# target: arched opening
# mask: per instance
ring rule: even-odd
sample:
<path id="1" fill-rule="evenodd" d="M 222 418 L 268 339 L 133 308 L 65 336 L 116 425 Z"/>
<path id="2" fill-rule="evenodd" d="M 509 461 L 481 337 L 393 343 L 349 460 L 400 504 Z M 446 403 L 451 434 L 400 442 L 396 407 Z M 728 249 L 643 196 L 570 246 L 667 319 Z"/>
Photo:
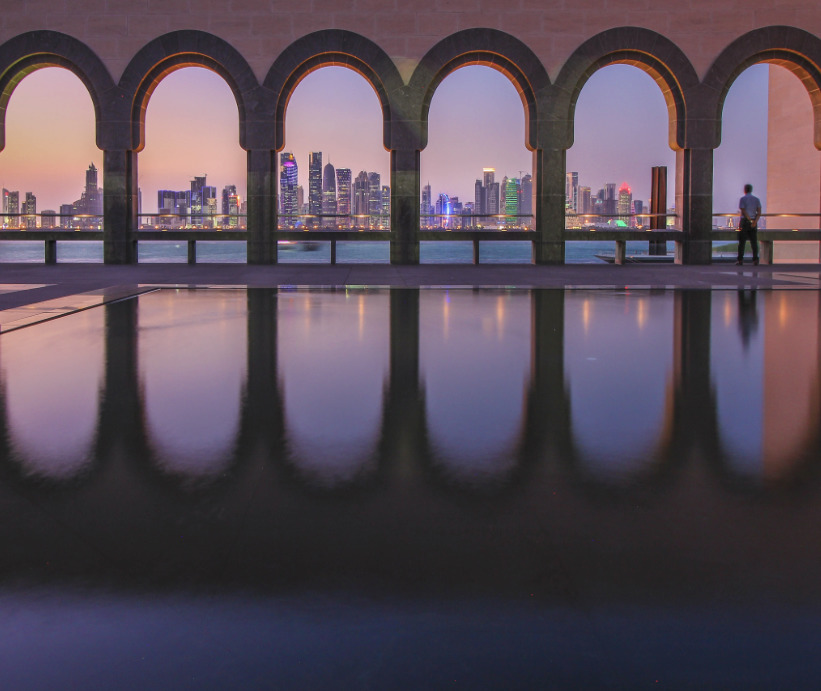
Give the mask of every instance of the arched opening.
<path id="1" fill-rule="evenodd" d="M 59 67 L 45 67 L 29 73 L 15 86 L 5 114 L 6 146 L 0 154 L 2 201 L 0 223 L 4 229 L 39 230 L 98 230 L 102 228 L 102 211 L 103 155 L 96 145 L 94 105 L 83 82 L 69 70 Z M 14 262 L 43 262 L 43 242 L 20 242 L 13 240 L 0 243 L 0 260 Z M 98 262 L 103 260 L 102 242 L 66 242 L 58 244 L 58 261 Z"/>
<path id="2" fill-rule="evenodd" d="M 752 184 L 754 194 L 761 200 L 763 210 L 767 210 L 767 188 L 768 166 L 767 158 L 768 124 L 767 102 L 768 76 L 769 70 L 767 65 L 759 64 L 750 67 L 739 74 L 725 96 L 721 121 L 721 145 L 714 151 L 713 180 L 713 227 L 718 230 L 738 228 L 739 200 L 744 193 L 745 184 Z M 725 257 L 729 259 L 736 255 L 737 243 L 715 242 L 714 247 L 714 257 Z M 759 228 L 764 229 L 769 226 L 769 219 L 761 219 Z M 747 245 L 748 254 L 751 248 Z"/>
<path id="3" fill-rule="evenodd" d="M 770 64 L 768 68 L 767 109 L 767 140 L 766 212 L 777 214 L 807 214 L 803 216 L 791 215 L 766 217 L 766 227 L 772 229 L 821 229 L 821 153 L 814 145 L 815 133 L 819 128 L 813 106 L 805 85 L 791 69 L 784 65 Z M 821 257 L 819 250 L 821 244 L 815 241 L 775 242 L 773 256 L 775 262 L 817 263 Z"/>
<path id="4" fill-rule="evenodd" d="M 674 213 L 675 189 L 675 153 L 670 146 L 670 118 L 675 116 L 658 83 L 660 78 L 633 64 L 610 64 L 595 71 L 584 84 L 574 107 L 574 145 L 567 151 L 565 190 L 566 228 L 591 230 L 630 229 L 643 230 L 653 227 L 651 213 L 654 167 L 664 167 L 666 171 L 666 203 L 662 204 L 664 210 Z M 566 263 L 592 263 L 613 253 L 613 242 L 571 241 L 566 243 Z M 627 254 L 647 254 L 648 241 L 628 241 Z M 666 225 L 676 225 L 676 217 L 668 216 Z M 664 227 L 666 220 L 659 218 L 657 227 Z"/>
<path id="5" fill-rule="evenodd" d="M 156 463 L 162 472 L 189 482 L 211 482 L 226 471 L 231 463 L 239 432 L 241 403 L 247 370 L 247 299 L 244 291 L 175 291 L 167 290 L 140 297 L 138 352 L 140 384 L 143 392 L 148 443 Z"/>
<path id="6" fill-rule="evenodd" d="M 283 149 L 277 153 L 279 196 L 279 230 L 384 231 L 390 230 L 390 157 L 383 144 L 383 116 L 378 95 L 370 82 L 353 68 L 331 64 L 318 67 L 301 79 L 290 95 L 285 112 Z M 337 242 L 336 262 L 352 262 L 383 263 L 389 261 L 389 242 Z M 279 262 L 321 262 L 330 260 L 330 243 L 312 241 L 279 241 Z"/>
<path id="7" fill-rule="evenodd" d="M 525 426 L 525 403 L 530 371 L 531 343 L 531 295 L 526 291 L 481 292 L 457 289 L 441 292 L 423 291 L 420 295 L 420 366 L 429 444 L 439 471 L 455 483 L 470 486 L 501 485 L 510 477 L 520 462 L 519 453 Z"/>
<path id="8" fill-rule="evenodd" d="M 481 63 L 467 63 L 447 75 L 438 85 L 432 96 L 428 113 L 428 142 L 421 154 L 421 178 L 420 223 L 422 231 L 443 231 L 475 230 L 492 231 L 532 230 L 534 180 L 532 155 L 525 145 L 528 112 L 523 97 L 507 73 Z M 422 241 L 420 248 L 420 261 L 424 263 L 469 263 L 473 261 L 473 249 L 470 242 L 444 241 Z M 531 262 L 531 246 L 523 242 L 487 241 L 480 244 L 481 262 L 526 263 Z"/>
<path id="9" fill-rule="evenodd" d="M 139 182 L 141 206 L 138 226 L 143 229 L 164 230 L 196 229 L 201 230 L 244 230 L 246 226 L 246 153 L 238 144 L 239 117 L 237 103 L 232 90 L 223 77 L 209 68 L 185 66 L 164 76 L 150 95 L 145 112 L 145 146 L 139 156 Z M 203 262 L 244 262 L 246 258 L 245 242 L 203 241 L 197 244 L 197 260 Z M 183 262 L 187 260 L 187 247 L 185 242 L 143 242 L 140 246 L 139 258 L 141 262 Z"/>

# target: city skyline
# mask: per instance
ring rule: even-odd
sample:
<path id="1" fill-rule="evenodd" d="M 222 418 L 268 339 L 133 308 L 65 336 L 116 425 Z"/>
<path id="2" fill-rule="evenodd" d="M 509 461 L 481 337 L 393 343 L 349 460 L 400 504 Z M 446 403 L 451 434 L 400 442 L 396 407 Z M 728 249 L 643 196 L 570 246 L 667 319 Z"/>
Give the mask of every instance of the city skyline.
<path id="1" fill-rule="evenodd" d="M 428 148 L 421 152 L 422 184 L 463 199 L 470 199 L 476 169 L 492 165 L 501 176 L 518 177 L 532 171 L 531 154 L 524 148 L 524 121 L 521 103 L 508 79 L 487 67 L 465 67 L 446 77 L 431 104 Z M 233 96 L 222 78 L 201 68 L 185 68 L 166 77 L 153 94 L 146 118 L 146 147 L 139 157 L 140 186 L 149 200 L 153 190 L 178 188 L 180 179 L 209 173 L 218 188 L 235 183 L 239 195 L 245 197 L 245 153 L 237 144 L 238 118 Z M 638 198 L 647 199 L 651 165 L 667 165 L 671 174 L 668 198 L 673 199 L 675 155 L 667 145 L 667 113 L 660 91 L 646 74 L 635 68 L 617 65 L 595 72 L 578 99 L 576 114 L 576 142 L 567 155 L 567 171 L 576 171 L 594 187 L 598 182 L 629 182 Z M 12 96 L 7 113 L 7 149 L 0 154 L 0 185 L 22 191 L 36 189 L 41 208 L 54 209 L 76 196 L 76 178 L 65 169 L 96 158 L 98 168 L 103 157 L 94 144 L 93 108 L 81 82 L 68 71 L 50 67 L 24 78 Z M 309 75 L 295 90 L 286 115 L 286 150 L 294 153 L 299 163 L 312 151 L 322 150 L 328 162 L 338 164 L 358 156 L 357 169 L 378 172 L 384 182 L 389 180 L 389 158 L 381 143 L 382 116 L 372 88 L 361 76 L 343 68 L 324 68 Z M 766 66 L 755 66 L 742 74 L 728 94 L 725 112 L 728 123 L 740 113 L 740 126 L 724 127 L 724 145 L 715 151 L 715 211 L 734 211 L 740 185 L 750 180 L 765 202 L 766 144 Z M 601 136 L 601 103 L 608 104 L 608 128 L 619 136 Z M 43 94 L 48 94 L 48 103 L 61 104 L 60 118 L 53 118 L 55 108 L 41 106 Z M 627 116 L 634 104 L 643 117 Z M 328 108 L 316 104 L 334 103 L 332 118 Z M 476 113 L 477 99 L 483 107 Z"/>

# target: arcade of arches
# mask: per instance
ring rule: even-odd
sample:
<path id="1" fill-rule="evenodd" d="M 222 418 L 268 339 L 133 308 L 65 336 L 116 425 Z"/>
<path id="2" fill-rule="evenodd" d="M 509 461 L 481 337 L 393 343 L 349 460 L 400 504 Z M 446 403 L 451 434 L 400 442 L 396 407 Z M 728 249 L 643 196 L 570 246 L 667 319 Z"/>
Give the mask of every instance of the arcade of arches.
<path id="1" fill-rule="evenodd" d="M 669 32 L 679 43 L 652 29 L 623 26 L 583 35 L 563 53 L 556 51 L 568 41 L 555 42 L 540 12 L 530 12 L 530 22 L 538 20 L 540 35 L 536 37 L 521 12 L 481 18 L 497 28 L 454 29 L 417 58 L 397 57 L 419 51 L 420 35 L 392 32 L 382 22 L 397 12 L 366 17 L 379 42 L 345 29 L 323 29 L 302 35 L 263 59 L 264 47 L 233 35 L 231 25 L 221 35 L 198 29 L 174 30 L 160 36 L 147 32 L 139 41 L 128 32 L 139 23 L 135 17 L 115 15 L 103 6 L 76 35 L 43 29 L 15 32 L 0 24 L 0 148 L 5 144 L 4 113 L 13 89 L 31 70 L 56 65 L 73 71 L 86 85 L 94 105 L 97 146 L 104 151 L 104 256 L 107 263 L 134 263 L 137 258 L 137 158 L 145 143 L 144 115 L 153 89 L 171 71 L 196 64 L 223 76 L 237 101 L 240 146 L 247 151 L 247 260 L 252 264 L 276 263 L 277 191 L 276 153 L 284 147 L 283 128 L 288 99 L 305 74 L 325 65 L 341 65 L 357 71 L 374 87 L 383 114 L 383 145 L 390 153 L 391 221 L 391 263 L 412 264 L 419 262 L 420 224 L 420 152 L 426 148 L 428 111 L 436 88 L 448 74 L 467 64 L 487 65 L 507 75 L 519 93 L 525 113 L 525 145 L 533 153 L 534 189 L 533 262 L 540 264 L 563 263 L 565 239 L 565 152 L 573 143 L 573 116 L 577 97 L 590 75 L 608 64 L 627 63 L 645 70 L 661 88 L 669 113 L 669 143 L 676 156 L 676 202 L 682 263 L 699 264 L 711 262 L 713 151 L 720 143 L 723 100 L 736 77 L 750 65 L 763 62 L 784 66 L 800 79 L 814 107 L 814 146 L 821 149 L 821 41 L 815 33 L 788 26 L 757 26 L 744 33 L 720 26 L 687 53 L 679 47 L 687 36 L 682 28 Z M 107 36 L 124 16 L 125 39 L 112 46 Z M 20 27 L 38 27 L 32 12 L 24 12 Z M 183 18 L 176 17 L 156 26 L 183 26 Z M 785 10 L 784 23 L 800 23 Z M 452 15 L 465 18 L 466 11 L 458 9 Z M 45 27 L 54 24 L 46 12 Z"/>

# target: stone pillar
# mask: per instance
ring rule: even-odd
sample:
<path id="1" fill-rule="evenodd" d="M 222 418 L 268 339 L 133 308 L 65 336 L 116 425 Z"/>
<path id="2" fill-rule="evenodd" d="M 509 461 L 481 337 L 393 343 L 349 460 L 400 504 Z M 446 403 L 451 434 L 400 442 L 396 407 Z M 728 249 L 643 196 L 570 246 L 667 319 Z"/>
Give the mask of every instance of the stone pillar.
<path id="1" fill-rule="evenodd" d="M 535 238 L 533 244 L 532 262 L 536 264 L 563 264 L 565 260 L 565 244 L 562 238 L 565 226 L 565 181 L 566 153 L 565 149 L 540 149 L 533 152 L 535 180 L 533 197 L 535 206 Z"/>
<path id="2" fill-rule="evenodd" d="M 276 232 L 278 219 L 277 209 L 278 205 L 276 177 L 276 152 L 269 150 L 248 150 L 247 155 L 247 264 L 273 264 L 277 262 Z"/>
<path id="3" fill-rule="evenodd" d="M 104 263 L 109 264 L 135 264 L 138 256 L 136 231 L 138 227 L 137 153 L 129 150 L 104 150 L 103 190 Z"/>
<path id="4" fill-rule="evenodd" d="M 416 149 L 391 150 L 390 156 L 391 172 L 391 231 L 394 236 L 390 248 L 390 264 L 419 264 L 420 245 L 418 238 L 420 223 L 420 151 Z"/>
<path id="5" fill-rule="evenodd" d="M 680 150 L 676 152 L 676 210 L 679 215 L 678 224 L 685 234 L 681 256 L 676 260 L 684 264 L 710 264 L 712 260 L 712 246 L 711 242 L 713 194 L 713 149 L 709 148 Z"/>

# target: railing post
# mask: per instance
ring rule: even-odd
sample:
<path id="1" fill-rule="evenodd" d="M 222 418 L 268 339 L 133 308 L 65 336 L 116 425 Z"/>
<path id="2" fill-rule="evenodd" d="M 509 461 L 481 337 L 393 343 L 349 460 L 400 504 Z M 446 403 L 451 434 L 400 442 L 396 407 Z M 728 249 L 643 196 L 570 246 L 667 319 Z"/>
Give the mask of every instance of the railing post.
<path id="1" fill-rule="evenodd" d="M 196 240 L 187 240 L 188 257 L 187 258 L 188 264 L 196 264 Z"/>
<path id="2" fill-rule="evenodd" d="M 44 260 L 46 265 L 56 264 L 57 260 L 56 240 L 49 239 L 51 240 L 45 240 L 44 245 Z"/>
<path id="3" fill-rule="evenodd" d="M 247 158 L 247 264 L 273 264 L 277 262 L 276 230 L 277 226 L 277 197 L 275 152 L 267 150 L 248 150 Z"/>
<path id="4" fill-rule="evenodd" d="M 336 244 L 336 240 L 330 240 L 330 264 L 335 266 L 336 262 L 336 251 L 337 249 Z"/>
<path id="5" fill-rule="evenodd" d="M 105 150 L 103 172 L 103 220 L 104 242 L 104 263 L 109 264 L 136 264 L 138 257 L 137 243 L 138 208 L 137 152 L 128 150 Z"/>
<path id="6" fill-rule="evenodd" d="M 420 226 L 420 152 L 416 149 L 391 150 L 390 156 L 391 168 L 391 225 L 390 260 L 391 264 L 418 264 L 420 248 L 418 233 Z"/>
<path id="7" fill-rule="evenodd" d="M 692 148 L 676 151 L 676 206 L 681 229 L 685 235 L 681 253 L 677 252 L 676 262 L 686 264 L 710 264 L 712 260 L 712 243 L 711 239 L 713 196 L 713 148 Z"/>
<path id="8" fill-rule="evenodd" d="M 535 215 L 535 235 L 532 258 L 533 264 L 563 264 L 565 260 L 565 243 L 563 239 L 563 233 L 565 225 L 565 181 L 566 153 L 565 149 L 539 149 L 533 152 L 535 179 L 534 191 Z"/>

